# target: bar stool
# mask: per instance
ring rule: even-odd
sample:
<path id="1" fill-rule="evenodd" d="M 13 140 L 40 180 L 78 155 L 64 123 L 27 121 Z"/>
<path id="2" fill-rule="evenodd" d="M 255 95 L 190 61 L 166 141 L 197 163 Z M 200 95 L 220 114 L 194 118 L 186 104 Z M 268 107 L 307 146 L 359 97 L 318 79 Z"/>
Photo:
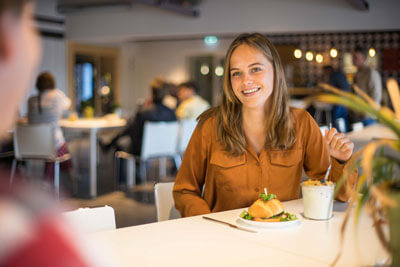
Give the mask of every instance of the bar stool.
<path id="1" fill-rule="evenodd" d="M 333 105 L 326 103 L 313 103 L 313 105 L 315 109 L 315 113 L 314 118 L 318 125 L 320 125 L 324 124 L 329 125 L 331 122 L 332 124 L 332 115 Z M 322 121 L 323 115 L 325 115 L 325 122 Z"/>

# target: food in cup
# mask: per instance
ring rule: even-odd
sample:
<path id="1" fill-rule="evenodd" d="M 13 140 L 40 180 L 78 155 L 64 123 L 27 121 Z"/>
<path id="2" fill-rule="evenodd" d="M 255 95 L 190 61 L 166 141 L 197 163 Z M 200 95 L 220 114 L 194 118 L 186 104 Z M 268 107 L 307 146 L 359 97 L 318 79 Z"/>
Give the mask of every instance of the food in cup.
<path id="1" fill-rule="evenodd" d="M 302 183 L 301 187 L 302 187 L 303 202 L 304 210 L 304 215 L 306 218 L 318 220 L 327 220 L 332 217 L 333 203 L 333 198 L 335 186 L 333 182 L 329 181 L 323 182 L 313 180 L 309 180 Z"/>
<path id="2" fill-rule="evenodd" d="M 334 184 L 332 181 L 328 181 L 322 182 L 320 180 L 316 180 L 308 179 L 308 180 L 303 182 L 303 185 L 310 186 L 330 186 Z"/>

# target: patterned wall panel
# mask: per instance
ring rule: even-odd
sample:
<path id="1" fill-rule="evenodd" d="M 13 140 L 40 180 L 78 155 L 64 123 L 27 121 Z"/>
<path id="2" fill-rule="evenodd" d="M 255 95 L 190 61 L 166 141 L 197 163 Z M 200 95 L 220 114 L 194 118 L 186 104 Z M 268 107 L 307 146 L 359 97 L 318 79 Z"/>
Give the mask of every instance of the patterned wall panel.
<path id="1" fill-rule="evenodd" d="M 299 59 L 292 58 L 297 61 L 297 71 L 294 72 L 296 77 L 293 78 L 295 82 L 294 86 L 306 86 L 310 87 L 318 83 L 322 72 L 322 67 L 329 64 L 343 69 L 343 57 L 344 53 L 348 53 L 353 51 L 355 47 L 359 45 L 368 49 L 372 47 L 376 50 L 377 63 L 376 68 L 381 74 L 383 79 L 383 83 L 386 83 L 387 78 L 391 77 L 396 79 L 400 83 L 400 31 L 378 31 L 374 32 L 341 32 L 298 34 L 267 34 L 268 38 L 276 45 L 294 45 L 303 51 L 303 57 Z M 320 52 L 324 57 L 324 62 L 319 64 L 314 60 L 310 62 L 305 60 L 304 55 L 306 51 L 311 51 L 315 54 Z M 332 47 L 336 48 L 339 54 L 337 58 L 330 58 L 329 51 Z"/>

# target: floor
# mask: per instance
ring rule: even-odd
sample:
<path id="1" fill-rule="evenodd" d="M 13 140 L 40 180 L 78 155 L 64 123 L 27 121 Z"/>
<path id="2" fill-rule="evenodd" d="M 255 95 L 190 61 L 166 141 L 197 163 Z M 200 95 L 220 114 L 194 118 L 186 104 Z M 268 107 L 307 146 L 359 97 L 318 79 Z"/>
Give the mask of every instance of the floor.
<path id="1" fill-rule="evenodd" d="M 62 195 L 60 199 L 62 204 L 72 210 L 81 207 L 95 207 L 107 205 L 113 207 L 115 211 L 116 221 L 117 228 L 149 223 L 156 221 L 156 211 L 154 203 L 154 189 L 155 179 L 148 178 L 148 182 L 128 189 L 124 187 L 124 183 L 119 183 L 114 172 L 114 161 L 112 152 L 104 152 L 98 148 L 98 197 L 94 198 L 89 198 L 89 147 L 88 136 L 81 135 L 79 136 L 66 136 L 68 143 L 68 147 L 73 159 L 73 172 L 69 174 L 65 173 L 61 173 L 62 185 L 61 184 Z M 32 177 L 43 177 L 43 167 L 42 163 L 34 162 L 30 164 L 29 173 Z M 164 177 L 161 182 L 173 181 L 175 174 L 173 170 L 168 172 L 169 177 Z M 157 173 L 157 164 L 152 163 L 148 171 L 149 177 L 153 173 Z M 21 172 L 25 169 L 22 164 Z"/>

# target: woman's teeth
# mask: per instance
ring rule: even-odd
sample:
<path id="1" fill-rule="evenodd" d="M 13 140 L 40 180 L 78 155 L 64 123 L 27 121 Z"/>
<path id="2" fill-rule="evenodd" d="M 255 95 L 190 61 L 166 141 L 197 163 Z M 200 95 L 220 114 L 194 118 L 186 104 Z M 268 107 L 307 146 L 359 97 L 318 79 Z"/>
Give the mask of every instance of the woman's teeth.
<path id="1" fill-rule="evenodd" d="M 241 91 L 245 94 L 249 94 L 257 91 L 261 88 L 253 88 L 255 89 L 252 89 Z"/>

